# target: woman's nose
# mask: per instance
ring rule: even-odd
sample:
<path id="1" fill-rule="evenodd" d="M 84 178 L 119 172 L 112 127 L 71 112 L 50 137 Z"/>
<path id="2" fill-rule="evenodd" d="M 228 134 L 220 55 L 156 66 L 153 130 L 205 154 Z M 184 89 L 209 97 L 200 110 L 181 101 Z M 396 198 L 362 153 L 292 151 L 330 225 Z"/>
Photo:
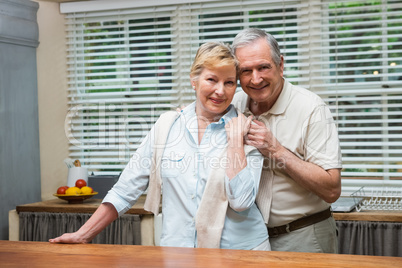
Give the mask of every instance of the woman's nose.
<path id="1" fill-rule="evenodd" d="M 224 85 L 220 84 L 217 84 L 215 89 L 215 93 L 218 95 L 220 95 L 220 96 L 224 94 Z"/>

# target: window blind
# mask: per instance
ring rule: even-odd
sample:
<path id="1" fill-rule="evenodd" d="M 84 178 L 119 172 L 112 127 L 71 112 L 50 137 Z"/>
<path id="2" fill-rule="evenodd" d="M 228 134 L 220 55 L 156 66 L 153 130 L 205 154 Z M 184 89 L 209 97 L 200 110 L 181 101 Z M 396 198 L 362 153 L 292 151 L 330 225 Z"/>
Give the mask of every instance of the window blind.
<path id="1" fill-rule="evenodd" d="M 298 1 L 290 0 L 276 1 L 244 0 L 240 1 L 193 1 L 186 3 L 170 1 L 152 5 L 130 6 L 125 2 L 124 8 L 103 9 L 98 5 L 95 11 L 66 13 L 68 44 L 69 111 L 66 120 L 66 132 L 70 141 L 70 157 L 80 159 L 89 169 L 97 174 L 116 174 L 121 171 L 150 128 L 161 113 L 192 102 L 195 96 L 189 82 L 189 71 L 192 60 L 199 45 L 207 41 L 222 41 L 229 44 L 241 29 L 252 27 L 262 28 L 275 36 L 279 43 L 285 59 L 285 77 L 291 82 L 318 93 L 329 105 L 337 123 L 341 143 L 344 168 L 342 174 L 345 187 L 354 187 L 371 183 L 402 183 L 402 43 L 402 1 L 333 1 L 321 0 Z M 75 3 L 64 3 L 71 8 Z"/>
<path id="2" fill-rule="evenodd" d="M 169 110 L 178 103 L 176 98 L 178 94 L 177 77 L 177 66 L 173 59 L 176 50 L 173 37 L 174 33 L 171 21 L 171 8 L 158 10 L 152 9 L 112 15 L 88 14 L 90 15 L 75 14 L 67 17 L 68 38 L 69 104 L 71 108 L 67 116 L 68 136 L 71 142 L 70 151 L 70 157 L 81 159 L 90 171 L 98 171 L 97 174 L 112 174 L 120 172 L 127 162 L 129 156 L 137 147 L 159 115 L 165 110 Z"/>
<path id="3" fill-rule="evenodd" d="M 311 72 L 309 73 L 310 89 L 323 97 L 330 106 L 337 122 L 342 151 L 343 171 L 343 188 L 350 186 L 378 185 L 380 180 L 382 185 L 393 184 L 402 177 L 402 65 L 402 1 L 323 1 L 318 8 L 324 10 L 319 25 L 313 24 L 312 38 L 315 45 L 311 51 Z"/>

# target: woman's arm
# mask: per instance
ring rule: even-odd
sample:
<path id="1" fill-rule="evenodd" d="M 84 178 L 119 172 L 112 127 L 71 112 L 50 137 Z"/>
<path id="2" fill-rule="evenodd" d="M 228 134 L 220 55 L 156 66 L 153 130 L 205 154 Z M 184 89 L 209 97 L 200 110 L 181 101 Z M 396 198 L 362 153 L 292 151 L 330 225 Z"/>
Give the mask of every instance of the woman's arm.
<path id="1" fill-rule="evenodd" d="M 228 146 L 227 147 L 227 161 L 226 174 L 230 180 L 234 178 L 237 174 L 247 166 L 247 162 L 246 157 L 244 150 L 244 138 L 248 131 L 251 123 L 252 117 L 246 118 L 243 114 L 239 114 L 239 116 L 235 118 L 228 122 L 225 126 L 227 137 Z"/>
<path id="2" fill-rule="evenodd" d="M 49 242 L 54 243 L 88 243 L 98 234 L 112 222 L 118 217 L 118 213 L 112 204 L 108 203 L 102 203 L 95 212 L 85 224 L 77 231 L 73 233 L 66 233 L 58 237 L 53 239 L 49 239 Z"/>
<path id="3" fill-rule="evenodd" d="M 236 211 L 243 211 L 250 208 L 255 202 L 255 200 L 258 190 L 263 160 L 262 155 L 256 150 L 250 154 L 246 155 L 244 148 L 244 137 L 250 127 L 251 117 L 247 118 L 241 113 L 238 118 L 233 118 L 226 126 L 226 130 L 228 139 L 226 177 L 227 177 L 225 185 L 228 200 L 231 208 Z"/>
<path id="4" fill-rule="evenodd" d="M 246 156 L 247 160 L 247 166 L 242 170 L 231 180 L 228 178 L 226 178 L 225 183 L 226 193 L 229 203 L 230 207 L 234 210 L 240 212 L 248 209 L 254 205 L 256 197 L 258 192 L 260 181 L 261 173 L 263 165 L 263 157 L 256 149 Z"/>

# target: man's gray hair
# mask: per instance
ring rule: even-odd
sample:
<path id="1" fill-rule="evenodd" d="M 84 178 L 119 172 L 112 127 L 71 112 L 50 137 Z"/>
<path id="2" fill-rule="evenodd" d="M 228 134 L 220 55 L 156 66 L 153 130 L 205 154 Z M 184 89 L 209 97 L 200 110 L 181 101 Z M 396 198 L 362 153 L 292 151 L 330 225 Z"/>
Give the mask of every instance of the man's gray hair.
<path id="1" fill-rule="evenodd" d="M 236 49 L 242 47 L 246 46 L 251 44 L 257 40 L 262 38 L 266 40 L 271 49 L 271 55 L 275 64 L 279 66 L 281 62 L 281 55 L 278 43 L 274 37 L 272 35 L 261 29 L 253 28 L 247 28 L 238 33 L 234 39 L 232 45 L 232 49 L 234 53 L 236 53 Z"/>

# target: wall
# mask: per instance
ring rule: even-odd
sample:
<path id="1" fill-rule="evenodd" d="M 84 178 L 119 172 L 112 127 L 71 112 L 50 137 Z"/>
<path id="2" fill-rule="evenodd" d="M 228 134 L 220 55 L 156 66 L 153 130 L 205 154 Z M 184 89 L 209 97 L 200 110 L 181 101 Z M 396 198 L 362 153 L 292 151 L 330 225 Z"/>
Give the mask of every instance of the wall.
<path id="1" fill-rule="evenodd" d="M 41 177 L 41 194 L 42 200 L 46 200 L 55 198 L 53 195 L 56 191 L 58 187 L 67 183 L 67 168 L 63 161 L 68 155 L 68 142 L 64 130 L 64 123 L 67 112 L 67 78 L 66 55 L 66 42 L 67 40 L 65 32 L 64 17 L 59 11 L 59 3 L 44 1 L 36 1 L 39 5 L 39 9 L 37 14 L 37 18 L 39 29 L 39 45 L 37 49 L 38 96 L 39 110 L 40 155 Z"/>
<path id="2" fill-rule="evenodd" d="M 8 239 L 8 211 L 13 209 L 20 204 L 36 202 L 40 201 L 40 162 L 38 116 L 37 80 L 36 63 L 36 48 L 38 44 L 38 28 L 36 20 L 38 4 L 24 0 L 0 0 L 0 199 L 1 203 L 0 210 L 0 240 Z"/>

